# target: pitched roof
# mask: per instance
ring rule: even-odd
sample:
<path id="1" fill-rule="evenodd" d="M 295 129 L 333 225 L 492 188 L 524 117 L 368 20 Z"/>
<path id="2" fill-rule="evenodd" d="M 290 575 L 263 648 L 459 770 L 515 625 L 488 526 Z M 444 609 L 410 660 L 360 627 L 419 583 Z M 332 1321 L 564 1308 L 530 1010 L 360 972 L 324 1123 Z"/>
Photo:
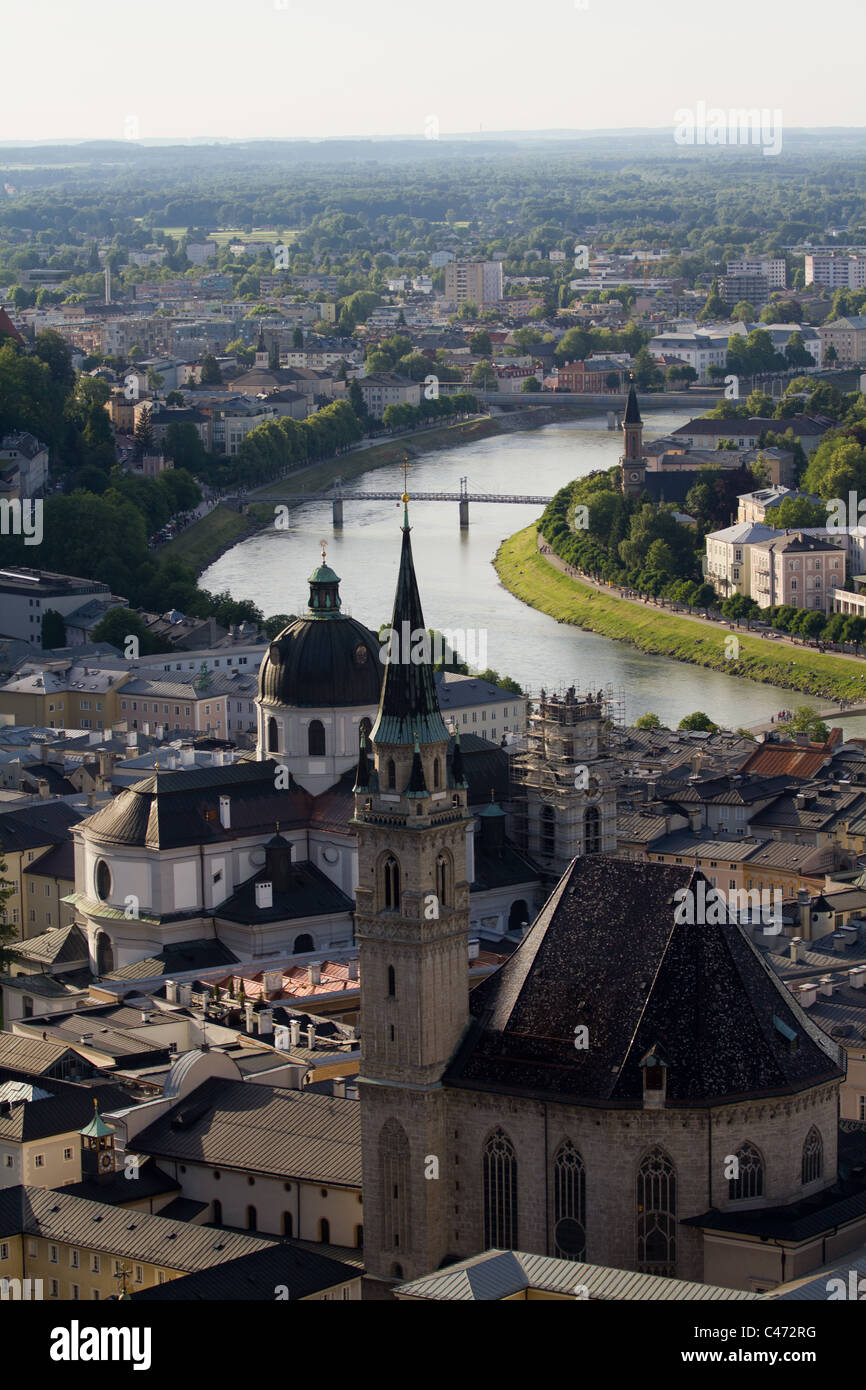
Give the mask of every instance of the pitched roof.
<path id="1" fill-rule="evenodd" d="M 136 1136 L 135 1150 L 157 1156 L 280 1177 L 354 1187 L 361 1186 L 360 1107 L 351 1100 L 313 1095 L 308 1092 L 211 1078 Z"/>
<path id="2" fill-rule="evenodd" d="M 693 1108 L 745 1097 L 793 1093 L 842 1076 L 842 1051 L 810 1020 L 737 924 L 703 925 L 676 921 L 676 891 L 692 889 L 702 877 L 687 867 L 638 863 L 596 856 L 577 859 L 563 877 L 528 934 L 505 964 L 475 988 L 470 997 L 471 1025 L 446 1074 L 446 1084 L 508 1093 L 552 1095 L 567 1103 L 609 1107 L 643 1105 L 641 1058 L 659 1044 L 667 1056 L 667 1106 Z M 575 1029 L 587 1025 L 593 1045 L 584 1050 L 575 1048 Z M 799 1044 L 793 1051 L 775 1019 L 798 1036 Z"/>
<path id="3" fill-rule="evenodd" d="M 68 838 L 69 828 L 82 819 L 80 813 L 62 801 L 47 801 L 14 810 L 0 813 L 0 851 L 14 852 L 49 845 L 56 845 Z"/>
<path id="4" fill-rule="evenodd" d="M 265 1250 L 256 1251 L 221 1264 L 132 1294 L 132 1300 L 149 1301 L 201 1300 L 249 1301 L 254 1300 L 274 1302 L 275 1290 L 285 1287 L 289 1301 L 303 1299 L 329 1288 L 359 1279 L 361 1272 L 358 1268 L 293 1243 L 284 1241 Z"/>
<path id="5" fill-rule="evenodd" d="M 90 1087 L 40 1076 L 38 1088 L 34 1093 L 32 1076 L 4 1067 L 0 1072 L 0 1084 L 13 1083 L 8 1095 L 2 1098 L 11 1108 L 0 1107 L 0 1140 L 25 1143 L 30 1141 L 78 1131 L 93 1117 L 94 1098 L 105 1109 L 128 1108 L 130 1101 L 128 1093 L 115 1085 Z M 21 1083 L 25 1089 L 15 1091 L 15 1082 Z"/>
<path id="6" fill-rule="evenodd" d="M 273 1246 L 274 1240 L 170 1220 L 150 1213 L 122 1208 L 69 1195 L 64 1189 L 45 1189 L 24 1185 L 0 1190 L 0 1235 L 26 1234 L 145 1262 L 171 1269 L 197 1271 Z"/>
<path id="7" fill-rule="evenodd" d="M 7 1068 L 26 1075 L 37 1076 L 46 1073 L 62 1058 L 76 1056 L 73 1049 L 65 1044 L 51 1040 L 18 1035 L 2 1031 L 0 1035 L 0 1070 Z"/>

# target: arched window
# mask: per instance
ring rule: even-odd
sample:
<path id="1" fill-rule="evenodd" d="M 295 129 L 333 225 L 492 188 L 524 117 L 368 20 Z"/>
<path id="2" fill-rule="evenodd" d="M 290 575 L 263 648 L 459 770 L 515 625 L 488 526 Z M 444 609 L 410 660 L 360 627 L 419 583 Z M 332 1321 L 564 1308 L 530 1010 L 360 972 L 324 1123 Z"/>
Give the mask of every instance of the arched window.
<path id="1" fill-rule="evenodd" d="M 737 1161 L 737 1176 L 729 1178 L 729 1200 L 740 1200 L 757 1197 L 763 1195 L 763 1160 L 757 1149 L 749 1143 L 744 1143 L 737 1151 L 735 1157 Z"/>
<path id="2" fill-rule="evenodd" d="M 497 1128 L 488 1138 L 484 1148 L 483 1163 L 484 1249 L 517 1249 L 518 1208 L 517 1203 L 517 1163 L 513 1145 L 501 1128 Z"/>
<path id="3" fill-rule="evenodd" d="M 293 1218 L 292 1213 L 288 1211 L 284 1211 L 282 1217 L 282 1233 L 284 1237 L 292 1238 L 293 1233 Z"/>
<path id="4" fill-rule="evenodd" d="M 433 767 L 433 781 L 434 789 L 439 789 L 441 779 L 440 772 L 440 762 L 438 758 L 434 758 Z"/>
<path id="5" fill-rule="evenodd" d="M 555 853 L 555 813 L 553 807 L 546 806 L 542 808 L 541 827 L 541 851 L 544 856 L 552 857 Z"/>
<path id="6" fill-rule="evenodd" d="M 585 854 L 592 854 L 599 853 L 601 848 L 601 837 L 600 814 L 598 807 L 589 805 L 586 809 L 584 816 L 584 838 Z"/>
<path id="7" fill-rule="evenodd" d="M 293 949 L 296 954 L 312 952 L 315 948 L 313 939 L 311 935 L 306 933 L 301 933 L 295 939 Z"/>
<path id="8" fill-rule="evenodd" d="M 364 1230 L 363 1225 L 358 1224 L 355 1228 L 355 1248 L 362 1249 L 364 1241 Z"/>
<path id="9" fill-rule="evenodd" d="M 392 1267 L 392 1278 L 397 1279 L 403 1279 L 403 1268 L 399 1263 L 395 1263 Z"/>
<path id="10" fill-rule="evenodd" d="M 279 751 L 277 720 L 273 717 L 269 717 L 267 725 L 267 745 L 268 751 L 273 752 Z"/>
<path id="11" fill-rule="evenodd" d="M 255 1206 L 249 1205 L 247 1208 L 247 1229 L 251 1231 L 257 1230 L 257 1212 Z"/>
<path id="12" fill-rule="evenodd" d="M 397 1250 L 410 1247 L 409 1222 L 409 1144 L 406 1134 L 397 1121 L 392 1118 L 387 1121 L 380 1132 L 379 1145 L 379 1179 L 382 1184 L 383 1250 Z"/>
<path id="13" fill-rule="evenodd" d="M 585 1257 L 585 1168 L 581 1156 L 570 1140 L 564 1140 L 554 1157 L 554 1257 L 581 1262 Z"/>
<path id="14" fill-rule="evenodd" d="M 214 1199 L 212 1204 L 213 1212 L 213 1222 L 216 1224 L 222 1224 L 222 1205 L 220 1200 Z"/>
<path id="15" fill-rule="evenodd" d="M 387 765 L 387 788 L 390 790 L 396 790 L 396 769 L 394 759 L 389 759 Z"/>
<path id="16" fill-rule="evenodd" d="M 310 723 L 308 729 L 308 754 L 312 757 L 324 757 L 326 752 L 325 731 L 324 726 L 321 721 L 313 719 Z"/>
<path id="17" fill-rule="evenodd" d="M 388 996 L 392 998 L 396 996 L 396 985 L 395 970 L 393 966 L 389 964 L 388 971 Z"/>
<path id="18" fill-rule="evenodd" d="M 440 853 L 437 857 L 436 864 L 436 893 L 441 906 L 447 906 L 448 900 L 448 862 L 446 856 Z"/>
<path id="19" fill-rule="evenodd" d="M 802 1181 L 804 1185 L 814 1182 L 823 1175 L 823 1143 L 819 1131 L 813 1126 L 810 1130 L 804 1143 L 802 1155 Z"/>
<path id="20" fill-rule="evenodd" d="M 670 1276 L 675 1275 L 676 1253 L 676 1173 L 673 1163 L 659 1147 L 645 1155 L 638 1170 L 637 1181 L 637 1263 L 640 1271 Z"/>
<path id="21" fill-rule="evenodd" d="M 371 729 L 372 725 L 371 721 L 367 716 L 361 719 L 359 726 L 359 736 L 358 740 L 360 745 L 361 734 L 363 733 L 367 744 L 369 747 Z"/>
<path id="22" fill-rule="evenodd" d="M 391 856 L 385 861 L 384 870 L 384 890 L 385 908 L 398 910 L 400 903 L 400 869 L 396 860 Z"/>
<path id="23" fill-rule="evenodd" d="M 327 1218 L 321 1218 L 319 1222 L 319 1240 L 323 1243 L 330 1243 L 330 1226 Z"/>
<path id="24" fill-rule="evenodd" d="M 508 930 L 511 931 L 521 930 L 528 925 L 529 917 L 529 911 L 525 900 L 521 899 L 513 901 L 510 909 L 508 923 Z"/>

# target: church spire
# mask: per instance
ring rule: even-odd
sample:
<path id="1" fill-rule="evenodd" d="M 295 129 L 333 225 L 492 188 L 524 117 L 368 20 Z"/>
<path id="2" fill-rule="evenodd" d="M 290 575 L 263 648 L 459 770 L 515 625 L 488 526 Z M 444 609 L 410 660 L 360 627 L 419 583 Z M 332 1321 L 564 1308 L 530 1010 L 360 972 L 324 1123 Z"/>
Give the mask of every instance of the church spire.
<path id="1" fill-rule="evenodd" d="M 425 626 L 413 561 L 408 518 L 408 493 L 403 493 L 404 510 L 401 557 L 387 651 L 386 669 L 377 718 L 371 732 L 371 740 L 378 744 L 414 746 L 416 737 L 421 743 L 446 742 L 450 737 L 442 717 L 435 688 L 431 658 L 431 640 Z"/>
<path id="2" fill-rule="evenodd" d="M 642 425 L 642 420 L 634 384 L 632 381 L 629 388 L 623 425 Z"/>

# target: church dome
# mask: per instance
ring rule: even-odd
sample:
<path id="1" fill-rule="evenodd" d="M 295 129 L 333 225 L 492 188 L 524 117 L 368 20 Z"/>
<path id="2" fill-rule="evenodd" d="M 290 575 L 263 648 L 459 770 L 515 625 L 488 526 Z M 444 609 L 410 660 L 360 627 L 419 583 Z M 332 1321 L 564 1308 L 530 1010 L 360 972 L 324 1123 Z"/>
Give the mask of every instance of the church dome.
<path id="1" fill-rule="evenodd" d="M 380 644 L 376 634 L 356 620 L 342 614 L 338 575 L 323 562 L 310 577 L 310 596 L 308 614 L 294 619 L 271 643 L 260 667 L 257 699 L 263 706 L 321 708 L 378 705 L 384 669 L 380 659 Z"/>

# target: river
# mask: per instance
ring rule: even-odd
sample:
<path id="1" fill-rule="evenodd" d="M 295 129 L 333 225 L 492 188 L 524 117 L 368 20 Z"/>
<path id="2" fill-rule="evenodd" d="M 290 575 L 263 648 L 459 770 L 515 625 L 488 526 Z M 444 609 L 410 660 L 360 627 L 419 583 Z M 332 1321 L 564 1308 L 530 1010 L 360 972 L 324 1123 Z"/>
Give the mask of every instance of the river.
<path id="1" fill-rule="evenodd" d="M 519 602 L 500 585 L 491 561 L 501 540 L 538 518 L 539 506 L 515 504 L 470 504 L 470 530 L 460 533 L 457 502 L 419 502 L 410 507 L 413 549 L 426 624 L 437 629 L 484 629 L 487 635 L 487 664 L 531 691 L 574 683 L 582 689 L 610 686 L 624 693 L 627 721 L 652 710 L 669 726 L 698 708 L 726 728 L 761 722 L 794 699 L 792 693 L 637 651 L 629 646 L 564 624 Z M 308 503 L 292 510 L 290 528 L 261 533 L 233 547 L 203 573 L 200 583 L 211 591 L 229 590 L 235 598 L 252 598 L 265 613 L 304 613 L 308 598 L 307 578 L 320 561 L 320 540 L 327 541 L 328 563 L 340 574 L 343 609 L 375 629 L 390 620 L 399 553 L 400 503 L 346 501 L 343 531 L 333 529 L 330 503 Z M 621 450 L 621 431 L 607 430 L 603 415 L 549 425 L 534 431 L 504 434 L 420 457 L 409 470 L 409 491 L 458 491 L 461 477 L 467 476 L 470 492 L 550 495 L 575 476 L 617 463 Z M 382 467 L 360 477 L 351 486 L 358 490 L 401 491 L 403 473 L 396 467 Z M 688 418 L 687 412 L 648 413 L 645 438 L 657 438 Z"/>

